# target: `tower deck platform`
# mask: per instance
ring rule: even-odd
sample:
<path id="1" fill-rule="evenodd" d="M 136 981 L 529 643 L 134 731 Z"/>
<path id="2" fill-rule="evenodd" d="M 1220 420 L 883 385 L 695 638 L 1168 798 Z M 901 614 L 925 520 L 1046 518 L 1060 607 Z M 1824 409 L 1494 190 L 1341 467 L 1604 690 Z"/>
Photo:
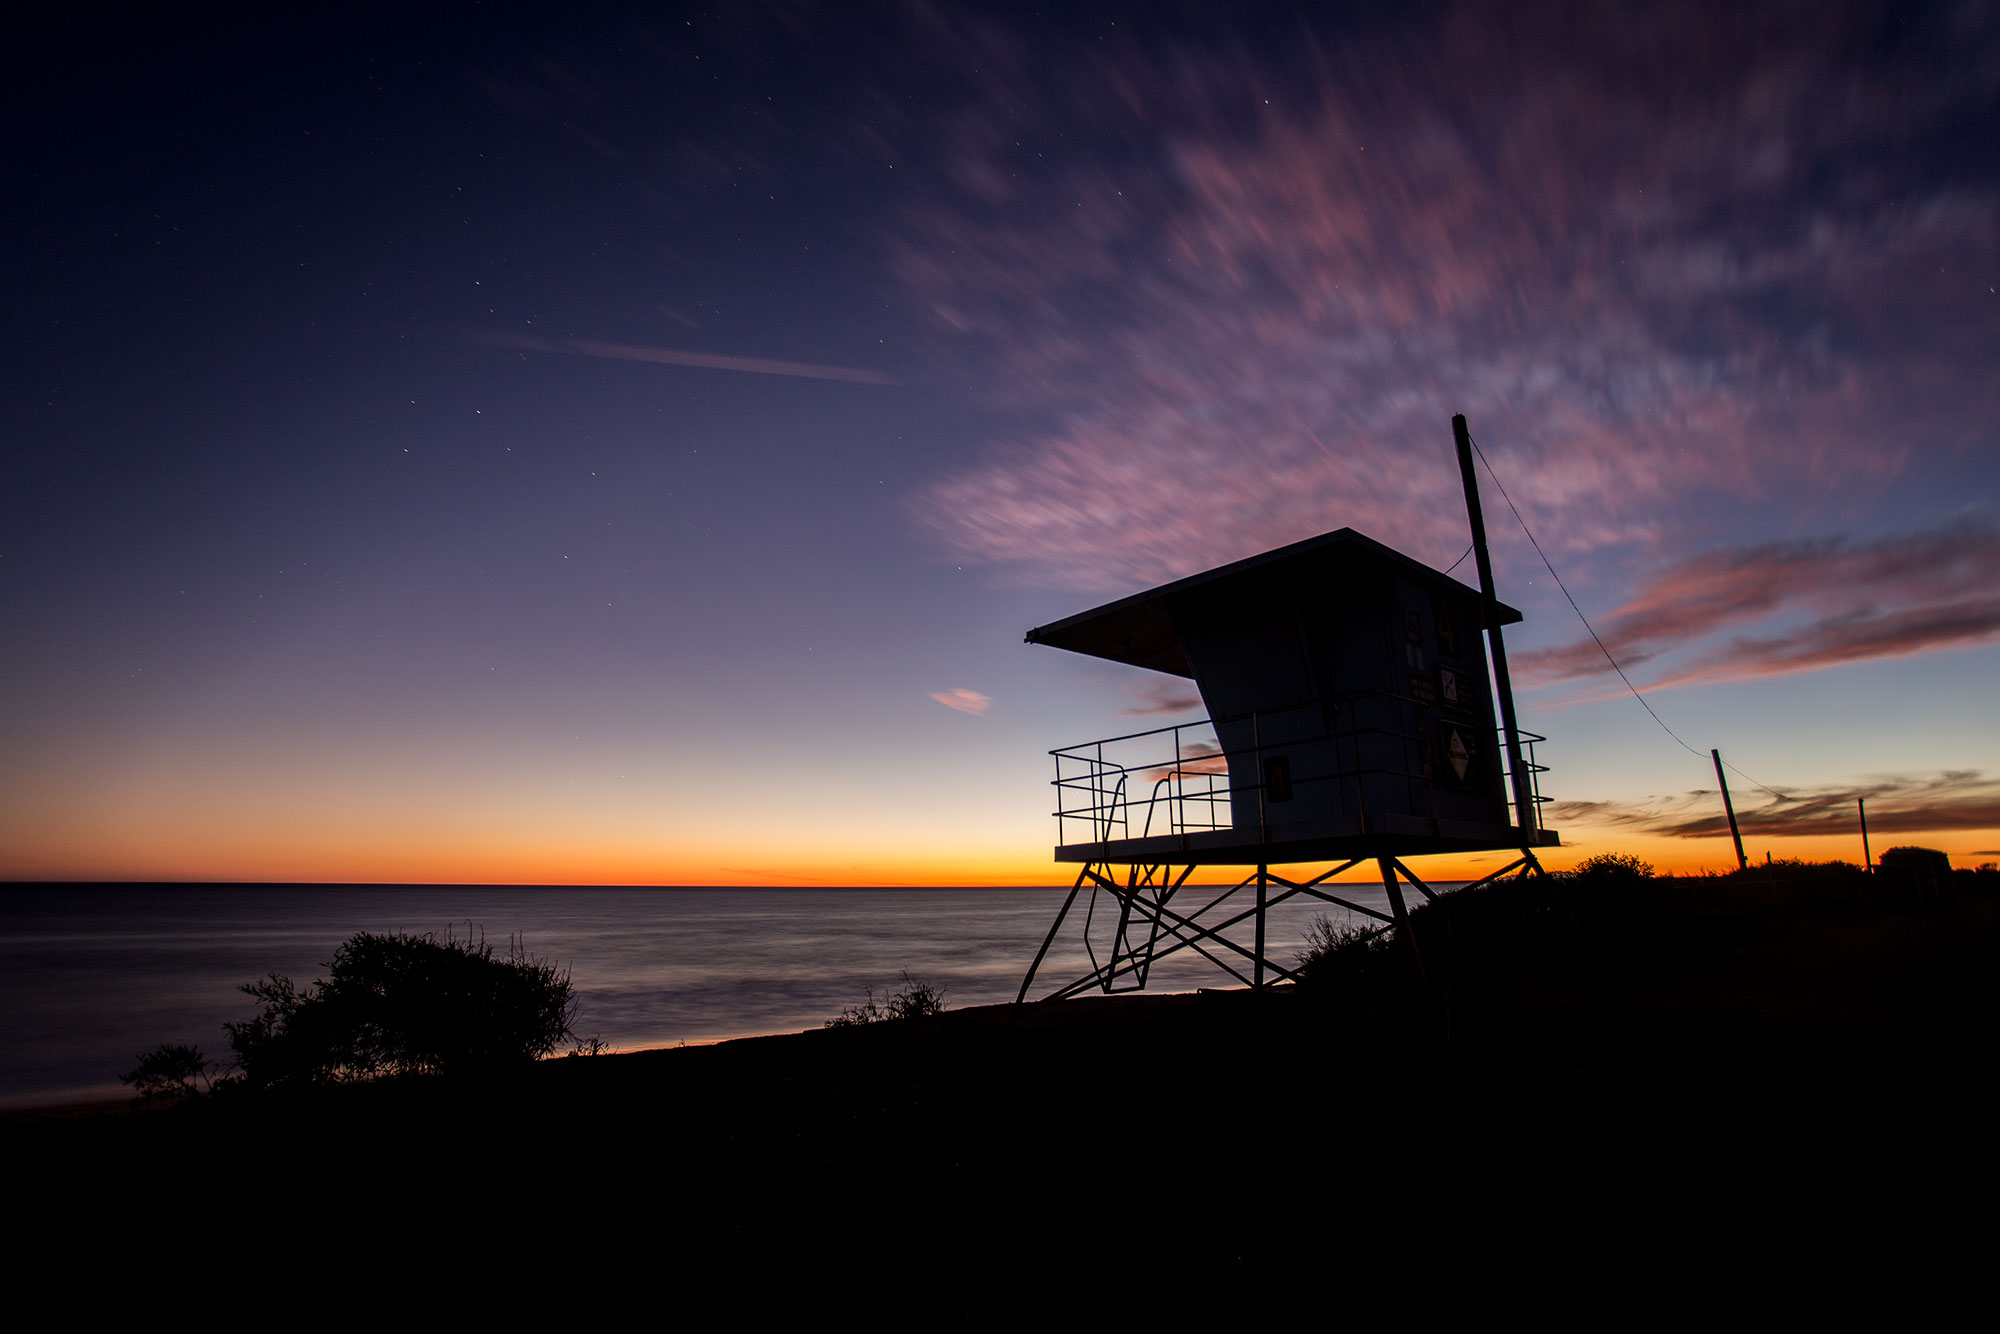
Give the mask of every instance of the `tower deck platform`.
<path id="1" fill-rule="evenodd" d="M 1165 865 L 1272 866 L 1395 856 L 1418 856 L 1560 846 L 1558 832 L 1391 813 L 1327 818 L 1289 827 L 1282 837 L 1246 839 L 1243 832 L 1232 828 L 1121 838 L 1057 846 L 1054 850 L 1055 862 Z"/>

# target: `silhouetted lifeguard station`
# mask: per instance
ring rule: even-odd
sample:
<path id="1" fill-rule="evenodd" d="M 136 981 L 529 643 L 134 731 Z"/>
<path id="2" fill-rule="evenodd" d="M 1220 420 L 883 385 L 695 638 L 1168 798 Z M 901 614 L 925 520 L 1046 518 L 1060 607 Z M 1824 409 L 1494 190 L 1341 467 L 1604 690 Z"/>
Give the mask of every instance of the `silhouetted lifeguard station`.
<path id="1" fill-rule="evenodd" d="M 1250 987 L 1297 976 L 1266 953 L 1267 913 L 1301 894 L 1398 927 L 1409 920 L 1398 878 L 1435 897 L 1402 859 L 1431 854 L 1518 850 L 1518 858 L 1478 883 L 1542 872 L 1533 850 L 1559 844 L 1556 832 L 1541 828 L 1532 736 L 1517 728 L 1501 628 L 1523 618 L 1495 597 L 1466 421 L 1453 421 L 1480 582 L 1477 590 L 1346 527 L 1181 579 L 1029 631 L 1026 640 L 1190 679 L 1198 689 L 1209 718 L 1055 750 L 1059 862 L 1080 864 L 1075 884 L 1020 988 L 1021 1001 L 1085 888 L 1092 891 L 1081 934 L 1093 970 L 1048 996 L 1143 989 L 1155 960 L 1191 948 Z M 1376 864 L 1393 911 L 1387 914 L 1336 895 L 1331 878 L 1368 860 Z M 1202 866 L 1254 867 L 1239 883 L 1197 905 L 1176 901 L 1191 874 Z M 1101 960 L 1088 930 L 1102 892 L 1116 909 L 1108 954 Z M 1273 868 L 1336 863 L 1308 877 L 1286 878 Z"/>

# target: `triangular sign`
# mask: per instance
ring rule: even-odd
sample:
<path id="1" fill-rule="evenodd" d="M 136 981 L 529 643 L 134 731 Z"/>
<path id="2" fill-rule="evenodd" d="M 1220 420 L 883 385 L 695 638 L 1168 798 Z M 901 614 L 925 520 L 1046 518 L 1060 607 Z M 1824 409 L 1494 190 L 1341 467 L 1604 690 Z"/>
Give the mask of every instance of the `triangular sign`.
<path id="1" fill-rule="evenodd" d="M 1452 729 L 1447 747 L 1448 756 L 1459 780 L 1465 781 L 1472 761 L 1472 757 L 1465 743 L 1463 734 L 1456 729 Z"/>

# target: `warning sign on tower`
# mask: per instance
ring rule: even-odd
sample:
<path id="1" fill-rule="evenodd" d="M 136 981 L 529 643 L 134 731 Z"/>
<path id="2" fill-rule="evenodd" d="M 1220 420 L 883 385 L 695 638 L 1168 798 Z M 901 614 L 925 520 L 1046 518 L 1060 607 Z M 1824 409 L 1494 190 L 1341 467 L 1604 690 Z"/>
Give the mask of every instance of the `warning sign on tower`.
<path id="1" fill-rule="evenodd" d="M 1439 726 L 1438 737 L 1443 760 L 1440 776 L 1445 785 L 1464 790 L 1484 790 L 1487 785 L 1484 770 L 1484 758 L 1480 735 L 1476 730 L 1455 723 L 1445 722 Z"/>
<path id="2" fill-rule="evenodd" d="M 1441 666 L 1438 672 L 1440 694 L 1445 707 L 1469 710 L 1475 709 L 1475 704 L 1470 679 L 1463 673 Z"/>
<path id="3" fill-rule="evenodd" d="M 1456 623 L 1450 603 L 1441 597 L 1434 602 L 1434 625 L 1438 652 L 1456 658 L 1460 653 Z"/>

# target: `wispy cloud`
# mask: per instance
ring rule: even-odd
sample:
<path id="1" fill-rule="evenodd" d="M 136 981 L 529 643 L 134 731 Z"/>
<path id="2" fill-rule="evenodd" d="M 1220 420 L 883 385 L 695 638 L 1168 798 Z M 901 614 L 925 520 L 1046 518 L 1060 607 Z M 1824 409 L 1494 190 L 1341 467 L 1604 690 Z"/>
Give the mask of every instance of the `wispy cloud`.
<path id="1" fill-rule="evenodd" d="M 1216 743 L 1192 742 L 1183 745 L 1177 761 L 1143 771 L 1143 781 L 1155 783 L 1168 778 L 1198 778 L 1228 775 L 1227 758 Z"/>
<path id="2" fill-rule="evenodd" d="M 1077 68 L 1051 73 L 1017 43 L 937 32 L 936 42 L 980 40 L 988 80 L 930 132 L 949 141 L 949 177 L 911 213 L 894 261 L 910 298 L 935 332 L 940 363 L 1018 423 L 980 459 L 939 478 L 914 497 L 916 517 L 940 543 L 1017 581 L 1104 590 L 1133 588 L 1346 523 L 1442 565 L 1465 543 L 1446 420 L 1464 410 L 1521 501 L 1541 535 L 1571 552 L 1680 544 L 1698 503 L 1721 497 L 1794 509 L 1895 477 L 1914 458 L 1978 448 L 2000 417 L 2000 305 L 1974 277 L 2000 271 L 2000 190 L 1946 147 L 1990 107 L 2000 33 L 1970 9 L 1936 13 L 1891 51 L 1870 37 L 1870 16 L 1839 9 L 1809 24 L 1729 5 L 1658 9 L 1634 38 L 1626 10 L 1466 5 L 1436 28 L 1323 41 L 1302 31 L 1290 66 L 1259 65 L 1238 54 L 1095 43 Z"/>
<path id="3" fill-rule="evenodd" d="M 624 344 L 577 338 L 550 339 L 507 333 L 475 333 L 474 341 L 522 350 L 760 374 L 884 385 L 899 385 L 898 379 L 878 370 L 705 353 L 656 346 Z"/>
<path id="4" fill-rule="evenodd" d="M 1716 548 L 1661 570 L 1599 627 L 1605 646 L 1629 672 L 1643 665 L 1657 665 L 1652 684 L 1660 686 L 1792 673 L 1866 659 L 1967 647 L 2000 639 L 2000 531 L 1983 521 L 1963 520 L 1925 530 L 1858 541 L 1842 538 L 1760 543 Z M 1524 683 L 1549 684 L 1611 672 L 1599 645 L 1586 638 L 1562 646 L 1523 653 L 1518 658 Z M 1769 627 L 1717 642 L 1717 635 L 1753 626 Z"/>
<path id="5" fill-rule="evenodd" d="M 945 691 L 931 692 L 929 697 L 951 709 L 971 715 L 982 716 L 986 713 L 992 701 L 990 696 L 965 688 L 955 688 Z"/>
<path id="6" fill-rule="evenodd" d="M 1200 710 L 1204 701 L 1194 689 L 1182 682 L 1151 681 L 1138 687 L 1139 701 L 1132 706 L 1119 710 L 1119 717 L 1141 717 L 1187 713 Z"/>
<path id="7" fill-rule="evenodd" d="M 1857 800 L 1866 799 L 1870 834 L 1888 837 L 1959 830 L 2000 829 L 2000 780 L 1978 770 L 1954 770 L 1925 775 L 1885 775 L 1853 785 L 1787 789 L 1783 797 L 1756 806 L 1737 799 L 1738 822 L 1743 833 L 1771 837 L 1856 833 L 1859 823 Z M 1718 791 L 1697 788 L 1683 794 L 1634 803 L 1594 801 L 1552 803 L 1548 809 L 1551 825 L 1606 825 L 1638 832 L 1686 839 L 1724 837 L 1730 832 Z"/>

